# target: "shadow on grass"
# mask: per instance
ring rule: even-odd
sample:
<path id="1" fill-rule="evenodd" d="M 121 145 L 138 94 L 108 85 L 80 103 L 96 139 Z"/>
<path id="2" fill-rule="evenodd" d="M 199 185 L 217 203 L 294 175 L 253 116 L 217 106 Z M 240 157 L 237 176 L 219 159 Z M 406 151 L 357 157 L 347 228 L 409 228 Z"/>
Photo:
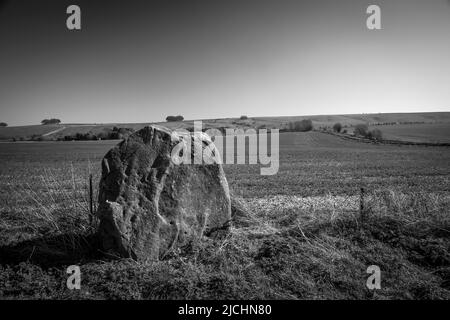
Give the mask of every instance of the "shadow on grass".
<path id="1" fill-rule="evenodd" d="M 0 265 L 14 265 L 23 262 L 29 262 L 40 266 L 44 268 L 56 267 L 64 265 L 79 264 L 100 259 L 104 257 L 98 249 L 98 241 L 95 234 L 63 234 L 55 236 L 33 239 L 10 245 L 0 247 Z"/>

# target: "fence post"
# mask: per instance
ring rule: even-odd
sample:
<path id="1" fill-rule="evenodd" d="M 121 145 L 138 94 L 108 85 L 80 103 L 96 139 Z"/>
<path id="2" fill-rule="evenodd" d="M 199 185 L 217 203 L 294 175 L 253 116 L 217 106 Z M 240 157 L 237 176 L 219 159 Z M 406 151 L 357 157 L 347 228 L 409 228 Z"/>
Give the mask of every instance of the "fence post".
<path id="1" fill-rule="evenodd" d="M 360 189 L 360 219 L 362 223 L 364 223 L 366 219 L 366 214 L 364 206 L 364 198 L 365 190 L 362 186 Z"/>
<path id="2" fill-rule="evenodd" d="M 89 220 L 91 227 L 92 225 L 93 217 L 94 213 L 93 206 L 93 189 L 92 178 L 92 174 L 90 174 L 89 177 L 89 191 L 90 209 L 90 213 Z"/>

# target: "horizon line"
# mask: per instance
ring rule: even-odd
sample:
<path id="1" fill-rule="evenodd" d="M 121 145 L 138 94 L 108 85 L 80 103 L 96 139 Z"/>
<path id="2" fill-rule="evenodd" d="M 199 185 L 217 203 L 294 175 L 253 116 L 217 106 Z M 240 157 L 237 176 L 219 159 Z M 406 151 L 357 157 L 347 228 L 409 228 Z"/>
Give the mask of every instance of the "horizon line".
<path id="1" fill-rule="evenodd" d="M 331 116 L 339 116 L 362 115 L 400 114 L 427 114 L 446 113 L 450 113 L 450 110 L 446 111 L 431 111 L 397 112 L 379 112 L 357 113 L 316 114 L 294 115 L 265 116 L 253 116 L 245 115 L 249 118 L 261 119 L 268 118 L 310 117 Z M 54 125 L 102 125 L 125 124 L 152 124 L 167 123 L 167 121 L 163 120 L 161 121 L 133 122 L 62 122 L 58 124 L 51 124 Z M 217 118 L 207 118 L 185 119 L 179 122 L 199 121 L 220 120 L 235 119 L 239 119 L 240 116 Z M 1 121 L 8 124 L 7 128 L 17 127 L 38 126 L 44 125 L 40 123 L 35 123 L 19 125 L 11 125 L 6 121 Z"/>

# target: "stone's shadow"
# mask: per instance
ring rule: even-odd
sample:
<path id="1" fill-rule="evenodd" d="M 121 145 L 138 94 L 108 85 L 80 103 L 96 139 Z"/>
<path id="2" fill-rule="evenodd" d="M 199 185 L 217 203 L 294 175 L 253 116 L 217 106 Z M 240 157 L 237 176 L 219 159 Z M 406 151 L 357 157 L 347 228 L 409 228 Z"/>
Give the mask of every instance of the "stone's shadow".
<path id="1" fill-rule="evenodd" d="M 14 265 L 23 262 L 29 262 L 40 266 L 44 268 L 57 267 L 65 265 L 80 264 L 105 258 L 104 256 L 98 249 L 98 240 L 96 234 L 63 234 L 56 236 L 33 239 L 10 245 L 0 247 L 0 265 Z"/>

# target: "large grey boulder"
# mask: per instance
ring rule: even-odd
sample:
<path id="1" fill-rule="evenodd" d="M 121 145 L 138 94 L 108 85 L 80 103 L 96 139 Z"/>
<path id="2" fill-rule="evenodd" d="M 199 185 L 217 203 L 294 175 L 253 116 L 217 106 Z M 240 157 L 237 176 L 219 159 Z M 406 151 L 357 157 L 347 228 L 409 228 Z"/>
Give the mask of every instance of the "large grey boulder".
<path id="1" fill-rule="evenodd" d="M 130 257 L 137 260 L 160 259 L 172 250 L 184 245 L 192 240 L 227 232 L 231 218 L 231 209 L 229 189 L 225 175 L 221 165 L 213 162 L 207 157 L 199 164 L 176 164 L 171 156 L 173 149 L 181 143 L 192 146 L 188 151 L 192 154 L 179 154 L 194 159 L 195 145 L 203 149 L 213 144 L 206 134 L 201 134 L 201 139 L 196 139 L 190 134 L 178 134 L 162 127 L 148 126 L 131 135 L 108 152 L 102 161 L 102 174 L 99 188 L 99 207 L 97 215 L 100 220 L 98 234 L 103 251 L 111 256 Z"/>

